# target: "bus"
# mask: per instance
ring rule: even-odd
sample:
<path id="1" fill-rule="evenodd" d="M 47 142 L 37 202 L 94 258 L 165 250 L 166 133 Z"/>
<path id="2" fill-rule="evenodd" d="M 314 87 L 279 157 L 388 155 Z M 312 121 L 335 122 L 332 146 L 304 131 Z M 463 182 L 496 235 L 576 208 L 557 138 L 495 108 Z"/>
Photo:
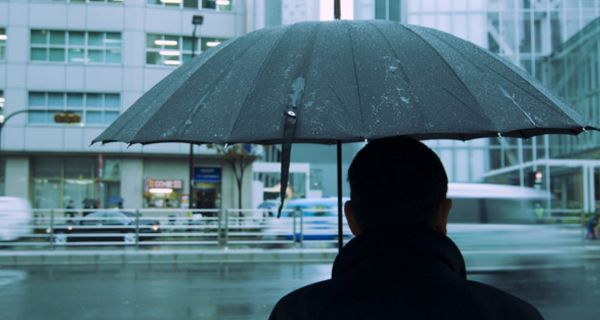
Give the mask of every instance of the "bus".
<path id="1" fill-rule="evenodd" d="M 544 215 L 544 205 L 550 196 L 550 192 L 533 188 L 508 185 L 477 183 L 449 183 L 448 192 L 447 197 L 453 201 L 453 206 L 449 218 L 449 223 L 529 224 L 537 223 Z"/>
<path id="2" fill-rule="evenodd" d="M 583 260 L 582 241 L 583 234 L 579 225 L 545 224 L 543 219 L 546 214 L 543 208 L 550 198 L 549 192 L 532 188 L 506 185 L 477 183 L 449 183 L 448 198 L 453 199 L 453 207 L 449 215 L 448 235 L 460 249 L 470 270 L 504 270 L 512 268 L 546 268 L 580 266 Z M 280 245 L 288 245 L 292 243 L 322 247 L 324 245 L 334 247 L 337 241 L 337 197 L 304 199 L 291 200 L 286 203 L 281 218 L 271 217 L 265 218 L 262 239 Z M 353 238 L 344 218 L 343 233 L 345 242 Z"/>
<path id="3" fill-rule="evenodd" d="M 532 188 L 507 185 L 476 183 L 449 183 L 448 190 L 448 198 L 453 199 L 453 207 L 450 213 L 449 224 L 535 224 L 543 215 L 543 205 L 549 196 L 548 192 Z M 301 241 L 306 240 L 337 240 L 337 197 L 329 197 L 325 198 L 309 198 L 288 200 L 285 204 L 280 219 L 266 214 L 263 231 L 264 238 Z M 345 238 L 352 237 L 345 219 L 343 229 Z M 344 198 L 343 203 L 350 199 Z"/>

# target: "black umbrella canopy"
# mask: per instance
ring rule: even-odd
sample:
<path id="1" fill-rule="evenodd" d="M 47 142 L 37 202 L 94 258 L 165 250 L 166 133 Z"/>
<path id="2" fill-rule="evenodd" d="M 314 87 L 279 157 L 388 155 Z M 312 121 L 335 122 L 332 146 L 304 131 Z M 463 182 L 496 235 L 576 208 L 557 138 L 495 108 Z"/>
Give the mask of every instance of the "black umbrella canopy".
<path id="1" fill-rule="evenodd" d="M 548 133 L 578 133 L 586 129 L 594 129 L 579 114 L 520 69 L 473 44 L 437 30 L 385 21 L 334 21 L 330 22 L 307 22 L 256 31 L 229 41 L 201 55 L 177 69 L 138 100 L 93 142 L 117 141 L 143 144 L 165 142 L 218 143 L 280 143 L 286 141 L 312 143 L 330 143 L 359 141 L 397 135 L 409 135 L 419 139 L 467 139 L 499 135 L 523 138 Z M 286 112 L 295 116 L 295 128 L 284 138 Z"/>
<path id="2" fill-rule="evenodd" d="M 93 142 L 121 142 L 146 144 L 163 142 L 216 143 L 224 144 L 241 143 L 282 144 L 281 199 L 285 197 L 289 169 L 291 142 L 338 144 L 338 247 L 342 247 L 341 180 L 341 143 L 401 135 L 406 135 L 421 139 L 468 139 L 493 136 L 528 137 L 541 134 L 558 133 L 576 134 L 588 129 L 595 129 L 567 104 L 547 90 L 523 71 L 483 49 L 451 35 L 428 28 L 404 25 L 388 21 L 335 21 L 331 22 L 307 22 L 256 31 L 229 41 L 197 57 L 176 70 L 141 97 Z"/>

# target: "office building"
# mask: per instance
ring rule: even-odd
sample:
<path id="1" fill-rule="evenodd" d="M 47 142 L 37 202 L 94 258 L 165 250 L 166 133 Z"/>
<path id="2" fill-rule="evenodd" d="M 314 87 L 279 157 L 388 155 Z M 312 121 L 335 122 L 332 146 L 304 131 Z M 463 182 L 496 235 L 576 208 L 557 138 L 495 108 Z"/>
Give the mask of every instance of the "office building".
<path id="1" fill-rule="evenodd" d="M 230 38 L 241 35 L 254 28 L 246 19 L 246 0 L 68 0 L 56 1 L 32 0 L 0 2 L 0 107 L 5 120 L 14 112 L 25 111 L 5 121 L 1 134 L 0 193 L 30 199 L 35 208 L 63 208 L 72 199 L 76 207 L 186 207 L 190 201 L 190 172 L 188 162 L 189 144 L 134 145 L 129 147 L 121 143 L 90 146 L 90 142 L 112 121 L 146 91 L 177 67 L 192 57 L 192 46 L 198 54 Z M 195 149 L 192 197 L 193 205 L 204 207 L 237 207 L 237 189 L 230 164 L 213 149 L 198 145 Z M 75 115 L 81 120 L 77 124 L 56 123 L 56 113 Z M 193 15 L 203 15 L 204 21 L 198 28 L 194 46 L 192 19 Z M 246 184 L 251 186 L 251 174 L 247 171 Z M 250 202 L 249 187 L 243 199 Z"/>

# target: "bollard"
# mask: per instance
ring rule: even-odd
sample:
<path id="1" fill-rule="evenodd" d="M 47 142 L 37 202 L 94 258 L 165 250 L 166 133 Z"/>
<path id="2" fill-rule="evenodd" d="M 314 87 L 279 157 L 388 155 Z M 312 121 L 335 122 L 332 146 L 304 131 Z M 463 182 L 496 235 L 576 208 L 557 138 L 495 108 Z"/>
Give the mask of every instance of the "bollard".
<path id="1" fill-rule="evenodd" d="M 292 239 L 292 240 L 295 245 L 296 242 L 296 237 L 297 231 L 296 233 L 297 227 L 297 211 L 294 211 L 292 214 L 293 222 Z"/>
<path id="2" fill-rule="evenodd" d="M 228 235 L 229 219 L 229 208 L 226 212 L 225 217 L 225 221 L 224 219 L 225 224 L 224 231 L 224 247 L 226 248 L 228 244 L 228 240 L 229 234 Z"/>
<path id="3" fill-rule="evenodd" d="M 303 246 L 303 242 L 304 238 L 303 229 L 304 224 L 303 217 L 304 216 L 303 213 L 302 209 L 300 209 L 298 210 L 300 217 L 300 234 L 299 238 L 301 248 Z"/>
<path id="4" fill-rule="evenodd" d="M 139 218 L 140 214 L 139 209 L 140 208 L 136 209 L 135 220 L 135 249 L 137 250 L 139 247 Z"/>
<path id="5" fill-rule="evenodd" d="M 49 235 L 50 247 L 52 249 L 54 249 L 54 209 L 51 209 L 50 214 L 50 222 L 49 231 L 50 237 Z"/>
<path id="6" fill-rule="evenodd" d="M 224 247 L 224 237 L 223 226 L 224 210 L 220 207 L 217 217 L 218 218 L 217 225 L 217 241 L 219 246 Z M 209 229 L 208 229 L 210 232 L 210 225 L 208 225 Z"/>

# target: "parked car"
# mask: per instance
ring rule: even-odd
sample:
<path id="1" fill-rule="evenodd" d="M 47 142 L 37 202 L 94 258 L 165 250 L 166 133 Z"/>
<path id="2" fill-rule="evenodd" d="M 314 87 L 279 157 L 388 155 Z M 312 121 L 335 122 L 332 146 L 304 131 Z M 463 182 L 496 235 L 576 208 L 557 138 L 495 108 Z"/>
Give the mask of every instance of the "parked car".
<path id="1" fill-rule="evenodd" d="M 277 208 L 275 208 L 275 216 L 271 217 L 265 218 L 263 232 L 263 238 L 267 239 L 286 240 L 333 240 L 337 239 L 337 227 L 338 223 L 337 212 L 337 205 L 338 201 L 337 197 L 332 197 L 328 198 L 319 198 L 297 199 L 290 200 L 285 203 L 280 219 L 276 217 Z M 343 233 L 345 237 L 352 237 L 351 233 L 344 218 Z M 350 199 L 344 198 L 343 202 Z"/>
<path id="2" fill-rule="evenodd" d="M 54 228 L 52 241 L 56 244 L 60 245 L 70 241 L 122 241 L 126 244 L 131 244 L 135 243 L 136 237 L 136 213 L 120 211 L 94 211 L 82 218 L 72 219 L 63 225 L 59 225 Z M 161 232 L 159 221 L 150 219 L 139 218 L 137 223 L 140 240 L 145 239 L 153 238 L 156 234 Z"/>
<path id="3" fill-rule="evenodd" d="M 0 221 L 3 221 L 0 225 L 0 241 L 13 241 L 25 236 L 31 234 L 32 211 L 28 201 L 24 199 L 15 197 L 0 197 Z"/>

